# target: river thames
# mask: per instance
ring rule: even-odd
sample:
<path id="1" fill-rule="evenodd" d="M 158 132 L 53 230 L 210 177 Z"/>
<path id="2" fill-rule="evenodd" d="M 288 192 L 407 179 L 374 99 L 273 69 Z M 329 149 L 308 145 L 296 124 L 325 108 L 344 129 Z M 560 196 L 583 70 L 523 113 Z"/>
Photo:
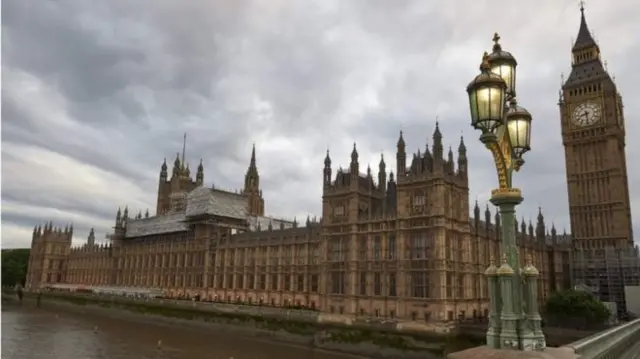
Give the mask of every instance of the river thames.
<path id="1" fill-rule="evenodd" d="M 353 357 L 297 347 L 244 338 L 230 333 L 212 331 L 186 327 L 113 319 L 98 315 L 79 314 L 71 312 L 36 308 L 2 303 L 2 357 L 12 359 L 67 359 L 71 358 L 94 359 L 272 359 L 343 359 Z"/>

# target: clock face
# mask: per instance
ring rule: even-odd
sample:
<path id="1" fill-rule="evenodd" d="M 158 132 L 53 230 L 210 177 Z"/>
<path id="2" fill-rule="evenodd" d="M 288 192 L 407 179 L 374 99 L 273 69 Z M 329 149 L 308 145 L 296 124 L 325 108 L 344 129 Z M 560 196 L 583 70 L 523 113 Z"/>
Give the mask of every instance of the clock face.
<path id="1" fill-rule="evenodd" d="M 574 124 L 578 126 L 589 126 L 594 124 L 601 120 L 601 108 L 599 104 L 592 102 L 586 102 L 580 104 L 574 108 L 572 115 L 572 119 Z"/>

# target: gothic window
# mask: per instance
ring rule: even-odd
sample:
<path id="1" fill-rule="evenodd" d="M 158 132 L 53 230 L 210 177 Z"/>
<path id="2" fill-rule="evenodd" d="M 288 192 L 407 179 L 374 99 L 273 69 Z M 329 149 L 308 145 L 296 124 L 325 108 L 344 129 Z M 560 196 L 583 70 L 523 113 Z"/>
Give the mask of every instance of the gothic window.
<path id="1" fill-rule="evenodd" d="M 278 275 L 276 274 L 272 274 L 271 277 L 271 290 L 278 290 Z"/>
<path id="2" fill-rule="evenodd" d="M 345 206 L 339 205 L 335 207 L 334 211 L 334 215 L 340 217 L 340 216 L 344 216 L 344 207 Z"/>
<path id="3" fill-rule="evenodd" d="M 413 203 L 414 207 L 420 207 L 425 205 L 425 197 L 423 193 L 420 192 L 416 194 L 413 199 Z"/>
<path id="4" fill-rule="evenodd" d="M 429 287 L 428 273 L 421 271 L 415 271 L 410 273 L 411 291 L 411 296 L 418 298 L 427 298 L 429 295 L 428 285 Z"/>
<path id="5" fill-rule="evenodd" d="M 289 291 L 293 290 L 292 289 L 291 277 L 288 273 L 284 275 L 284 290 Z"/>
<path id="6" fill-rule="evenodd" d="M 339 238 L 333 238 L 335 239 L 331 239 L 330 243 L 329 254 L 329 260 L 332 261 L 340 261 L 344 260 L 341 239 Z"/>
<path id="7" fill-rule="evenodd" d="M 378 235 L 376 235 L 374 239 L 373 248 L 373 256 L 374 260 L 379 260 L 381 257 L 381 249 L 382 251 L 381 244 L 381 237 Z"/>
<path id="8" fill-rule="evenodd" d="M 374 275 L 374 295 L 381 295 L 382 290 L 381 281 L 381 275 L 379 272 L 375 272 Z"/>
<path id="9" fill-rule="evenodd" d="M 426 255 L 427 241 L 425 233 L 413 233 L 411 237 L 410 248 L 410 258 L 415 259 L 425 259 Z"/>
<path id="10" fill-rule="evenodd" d="M 388 258 L 391 259 L 395 259 L 396 255 L 396 234 L 394 233 L 390 233 L 388 239 Z"/>
<path id="11" fill-rule="evenodd" d="M 345 284 L 345 273 L 342 271 L 332 271 L 330 277 L 331 281 L 331 285 L 330 289 L 332 294 L 344 294 Z"/>
<path id="12" fill-rule="evenodd" d="M 463 297 L 464 299 L 464 276 L 463 274 L 459 274 L 458 276 L 457 274 L 456 293 L 456 298 L 462 299 Z"/>
<path id="13" fill-rule="evenodd" d="M 390 273 L 388 277 L 388 295 L 392 297 L 394 297 L 397 295 L 396 278 L 396 274 L 394 273 Z"/>
<path id="14" fill-rule="evenodd" d="M 304 291 L 304 276 L 302 275 L 298 275 L 297 278 L 297 291 L 301 292 Z"/>
<path id="15" fill-rule="evenodd" d="M 361 272 L 360 274 L 360 278 L 359 289 L 360 295 L 367 295 L 367 273 L 365 272 Z"/>
<path id="16" fill-rule="evenodd" d="M 318 276 L 317 274 L 313 274 L 312 276 L 311 274 L 311 287 L 310 291 L 313 293 L 317 293 L 318 291 Z"/>
<path id="17" fill-rule="evenodd" d="M 358 248 L 359 254 L 358 252 L 359 258 L 360 260 L 365 261 L 367 258 L 367 237 L 366 235 L 362 235 L 359 239 Z"/>

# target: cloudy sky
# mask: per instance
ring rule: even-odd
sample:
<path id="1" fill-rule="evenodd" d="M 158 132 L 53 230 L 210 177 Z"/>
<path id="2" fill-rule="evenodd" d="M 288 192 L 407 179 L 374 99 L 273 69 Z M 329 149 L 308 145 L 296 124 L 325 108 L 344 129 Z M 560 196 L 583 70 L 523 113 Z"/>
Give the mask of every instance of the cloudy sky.
<path id="1" fill-rule="evenodd" d="M 352 142 L 357 142 L 362 166 L 376 165 L 383 151 L 389 168 L 395 168 L 395 143 L 402 128 L 410 150 L 415 151 L 429 142 L 438 117 L 446 144 L 457 146 L 461 133 L 465 136 L 470 158 L 471 198 L 485 204 L 496 181 L 490 154 L 479 145 L 478 134 L 470 128 L 465 86 L 476 74 L 482 51 L 490 49 L 493 32 L 500 32 L 503 46 L 519 60 L 519 103 L 534 114 L 533 149 L 516 181 L 526 197 L 518 215 L 533 219 L 540 205 L 549 223 L 568 230 L 568 208 L 557 102 L 561 73 L 570 73 L 570 45 L 577 34 L 580 16 L 577 0 L 502 1 L 472 0 L 425 1 L 415 0 L 222 1 L 116 0 L 94 1 L 51 0 L 47 1 L 4 1 L 2 11 L 2 248 L 29 246 L 33 225 L 50 220 L 59 225 L 74 222 L 76 243 L 85 239 L 91 226 L 102 236 L 111 228 L 118 205 L 135 209 L 155 208 L 158 174 L 163 158 L 173 159 L 182 146 L 183 133 L 188 132 L 187 157 L 193 167 L 203 158 L 206 184 L 231 189 L 240 188 L 254 141 L 268 214 L 290 218 L 320 214 L 323 158 L 329 147 L 335 167 L 348 165 Z M 638 133 L 639 96 L 640 6 L 635 0 L 589 0 L 586 16 L 626 102 L 627 133 Z M 628 167 L 635 218 L 640 214 L 640 167 Z M 627 158 L 640 156 L 640 145 L 628 135 Z M 635 220 L 636 233 L 640 233 L 640 220 Z"/>

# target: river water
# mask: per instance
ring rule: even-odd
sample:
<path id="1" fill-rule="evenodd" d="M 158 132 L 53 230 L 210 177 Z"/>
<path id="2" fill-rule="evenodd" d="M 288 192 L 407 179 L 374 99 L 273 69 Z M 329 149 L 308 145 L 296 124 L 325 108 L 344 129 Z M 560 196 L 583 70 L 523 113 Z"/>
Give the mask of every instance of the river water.
<path id="1" fill-rule="evenodd" d="M 277 359 L 344 359 L 348 356 L 245 338 L 225 332 L 217 332 L 201 329 L 108 318 L 100 315 L 80 314 L 52 309 L 40 309 L 29 306 L 21 307 L 16 304 L 2 303 L 2 359 L 68 359 L 72 358 L 93 359 Z"/>

